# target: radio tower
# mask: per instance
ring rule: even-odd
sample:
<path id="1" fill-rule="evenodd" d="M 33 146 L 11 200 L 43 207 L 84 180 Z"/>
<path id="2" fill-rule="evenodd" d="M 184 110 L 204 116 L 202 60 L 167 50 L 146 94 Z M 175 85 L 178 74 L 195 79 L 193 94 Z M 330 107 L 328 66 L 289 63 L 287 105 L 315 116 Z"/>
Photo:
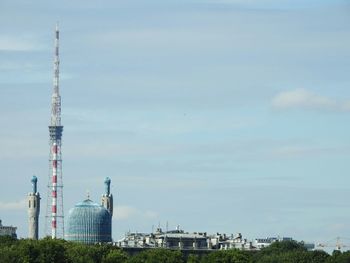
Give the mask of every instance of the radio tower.
<path id="1" fill-rule="evenodd" d="M 50 146 L 49 165 L 49 177 L 48 190 L 47 203 L 46 226 L 46 234 L 52 237 L 52 239 L 64 237 L 64 222 L 63 199 L 62 161 L 61 154 L 61 142 L 63 127 L 61 124 L 61 99 L 59 91 L 59 33 L 58 24 L 56 24 L 55 35 L 54 71 L 53 86 L 53 92 L 51 102 L 51 122 L 49 128 L 49 142 Z"/>

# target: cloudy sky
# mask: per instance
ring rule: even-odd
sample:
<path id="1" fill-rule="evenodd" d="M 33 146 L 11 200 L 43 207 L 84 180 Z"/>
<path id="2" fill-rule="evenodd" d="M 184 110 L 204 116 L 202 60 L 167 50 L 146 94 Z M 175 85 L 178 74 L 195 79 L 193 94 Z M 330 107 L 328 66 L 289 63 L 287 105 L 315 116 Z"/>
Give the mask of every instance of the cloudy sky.
<path id="1" fill-rule="evenodd" d="M 0 8 L 0 217 L 5 225 L 16 225 L 20 237 L 28 236 L 25 195 L 31 190 L 30 180 L 33 174 L 37 175 L 42 198 L 41 231 L 43 237 L 48 177 L 48 129 L 53 69 L 53 38 L 56 21 L 60 26 L 62 121 L 64 128 L 62 153 L 64 181 L 65 213 L 90 192 L 91 198 L 98 203 L 104 189 L 103 182 L 106 176 L 111 177 L 116 211 L 113 223 L 113 239 L 118 240 L 128 231 L 150 232 L 157 224 L 174 228 L 178 224 L 187 231 L 242 233 L 244 237 L 288 236 L 309 241 L 326 241 L 338 236 L 350 237 L 349 208 L 350 182 L 350 88 L 350 3 L 344 0 L 200 0 L 58 1 L 54 2 L 1 0 Z"/>

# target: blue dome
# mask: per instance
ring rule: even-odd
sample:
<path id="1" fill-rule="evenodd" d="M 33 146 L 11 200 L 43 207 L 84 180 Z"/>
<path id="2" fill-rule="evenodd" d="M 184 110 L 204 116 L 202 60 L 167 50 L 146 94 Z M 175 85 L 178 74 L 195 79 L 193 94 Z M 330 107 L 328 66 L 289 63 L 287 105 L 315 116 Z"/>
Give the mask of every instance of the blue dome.
<path id="1" fill-rule="evenodd" d="M 76 204 L 74 208 L 70 209 L 68 216 L 66 235 L 65 234 L 66 240 L 72 241 L 83 242 L 81 243 L 91 244 L 103 242 L 112 242 L 111 233 L 111 215 L 107 209 L 100 205 L 88 199 L 84 201 Z"/>

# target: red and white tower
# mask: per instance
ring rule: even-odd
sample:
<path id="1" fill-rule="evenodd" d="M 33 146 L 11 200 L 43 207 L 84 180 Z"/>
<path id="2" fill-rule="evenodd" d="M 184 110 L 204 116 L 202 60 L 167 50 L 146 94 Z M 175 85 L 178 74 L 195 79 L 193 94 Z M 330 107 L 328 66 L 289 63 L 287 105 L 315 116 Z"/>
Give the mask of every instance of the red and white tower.
<path id="1" fill-rule="evenodd" d="M 47 203 L 46 226 L 46 235 L 50 236 L 54 239 L 64 237 L 64 222 L 63 199 L 62 161 L 61 154 L 61 143 L 63 128 L 61 124 L 61 99 L 59 91 L 59 30 L 56 24 L 55 35 L 54 71 L 53 86 L 53 92 L 51 102 L 51 120 L 49 128 L 49 142 L 50 146 L 49 165 L 49 177 L 48 190 Z"/>

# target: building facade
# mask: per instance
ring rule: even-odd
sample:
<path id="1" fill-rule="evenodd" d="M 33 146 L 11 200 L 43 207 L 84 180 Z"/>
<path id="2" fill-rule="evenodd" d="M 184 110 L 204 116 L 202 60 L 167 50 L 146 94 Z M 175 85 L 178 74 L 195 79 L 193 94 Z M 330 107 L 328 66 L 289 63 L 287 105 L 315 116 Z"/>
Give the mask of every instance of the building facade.
<path id="1" fill-rule="evenodd" d="M 159 227 L 154 233 L 143 233 L 133 232 L 126 233 L 125 237 L 118 241 L 116 245 L 123 248 L 136 248 L 140 249 L 157 248 L 179 249 L 184 251 L 189 250 L 204 250 L 208 251 L 236 249 L 252 251 L 259 250 L 272 244 L 277 241 L 291 241 L 294 239 L 285 237 L 283 238 L 258 238 L 250 241 L 245 238 L 243 238 L 241 233 L 227 235 L 218 233 L 214 234 L 208 234 L 205 232 L 199 232 L 189 233 L 179 229 L 168 231 L 164 231 Z M 312 243 L 307 243 L 303 242 L 304 246 L 309 250 L 315 249 L 315 245 Z"/>
<path id="2" fill-rule="evenodd" d="M 9 226 L 3 226 L 2 224 L 2 220 L 0 220 L 0 236 L 10 236 L 14 238 L 17 238 L 17 234 L 16 233 L 17 227 Z"/>

